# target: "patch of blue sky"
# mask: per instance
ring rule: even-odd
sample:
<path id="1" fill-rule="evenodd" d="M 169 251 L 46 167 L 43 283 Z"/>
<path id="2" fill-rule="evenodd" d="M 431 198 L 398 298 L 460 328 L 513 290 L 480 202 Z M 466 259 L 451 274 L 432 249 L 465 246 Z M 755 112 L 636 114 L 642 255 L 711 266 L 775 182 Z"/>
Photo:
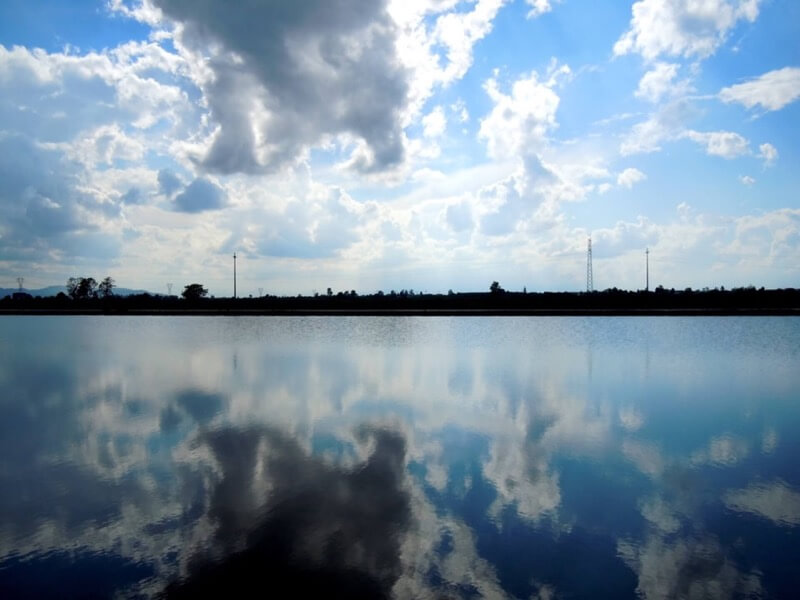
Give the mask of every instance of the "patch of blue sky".
<path id="1" fill-rule="evenodd" d="M 621 116 L 645 112 L 650 108 L 632 95 L 639 81 L 637 77 L 631 75 L 629 66 L 619 61 L 613 61 L 577 73 L 574 78 L 560 89 L 556 90 L 560 97 L 559 109 L 556 117 L 559 124 L 557 135 L 562 139 L 582 136 L 594 131 L 603 131 L 610 132 L 627 129 L 632 123 L 625 119 L 621 122 L 617 119 Z"/>
<path id="2" fill-rule="evenodd" d="M 498 13 L 491 37 L 487 39 L 485 52 L 492 55 L 494 61 L 504 64 L 512 70 L 522 73 L 535 69 L 542 74 L 553 56 L 561 63 L 566 63 L 574 70 L 585 65 L 596 65 L 607 61 L 611 56 L 613 44 L 625 29 L 630 19 L 630 8 L 619 2 L 607 2 L 598 10 L 597 5 L 578 2 L 565 2 L 553 5 L 553 10 L 533 19 L 524 18 L 530 7 L 519 0 Z"/>
<path id="3" fill-rule="evenodd" d="M 149 27 L 134 20 L 111 14 L 105 3 L 94 0 L 3 0 L 0 4 L 0 43 L 9 47 L 18 45 L 30 48 L 38 47 L 50 52 L 60 52 L 67 46 L 78 48 L 81 54 L 115 47 L 130 40 L 146 40 L 151 32 Z"/>

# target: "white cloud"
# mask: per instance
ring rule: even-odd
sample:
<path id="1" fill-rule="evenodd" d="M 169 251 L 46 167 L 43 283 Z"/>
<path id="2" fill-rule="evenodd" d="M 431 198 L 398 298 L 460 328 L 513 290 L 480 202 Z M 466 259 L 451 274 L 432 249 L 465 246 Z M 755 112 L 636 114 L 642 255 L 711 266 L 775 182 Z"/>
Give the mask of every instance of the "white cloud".
<path id="1" fill-rule="evenodd" d="M 732 28 L 741 20 L 752 22 L 757 18 L 759 10 L 759 0 L 705 0 L 701 2 L 694 0 L 640 0 L 633 5 L 630 29 L 621 36 L 614 46 L 614 55 L 622 55 L 634 52 L 640 53 L 645 59 L 652 60 L 662 55 L 705 58 L 713 54 L 724 41 Z"/>
<path id="2" fill-rule="evenodd" d="M 111 166 L 115 161 L 140 161 L 146 153 L 145 143 L 126 134 L 118 124 L 114 123 L 110 125 L 103 125 L 93 130 L 85 131 L 74 143 L 62 145 L 67 156 L 81 162 L 89 168 L 105 165 Z"/>
<path id="3" fill-rule="evenodd" d="M 447 120 L 443 108 L 440 106 L 436 106 L 431 112 L 422 119 L 424 137 L 433 138 L 441 136 L 445 131 L 447 124 Z"/>
<path id="4" fill-rule="evenodd" d="M 744 185 L 749 186 L 753 185 L 756 181 L 754 178 L 748 175 L 741 175 L 743 176 L 739 176 L 739 178 L 740 182 Z"/>
<path id="5" fill-rule="evenodd" d="M 620 146 L 620 153 L 624 156 L 642 153 L 650 153 L 655 152 L 661 149 L 660 143 L 669 136 L 669 131 L 657 116 L 648 119 L 633 126 L 631 130 L 623 139 Z"/>
<path id="6" fill-rule="evenodd" d="M 766 166 L 770 166 L 778 157 L 778 151 L 772 144 L 768 143 L 764 143 L 759 146 L 759 157 L 763 159 Z"/>
<path id="7" fill-rule="evenodd" d="M 630 189 L 637 183 L 646 179 L 647 178 L 645 174 L 636 168 L 626 168 L 617 176 L 617 184 L 623 187 Z"/>
<path id="8" fill-rule="evenodd" d="M 761 106 L 764 110 L 773 111 L 780 109 L 800 98 L 800 68 L 794 67 L 786 67 L 781 69 L 771 71 L 746 82 L 723 88 L 719 93 L 719 97 L 726 103 L 737 102 L 743 104 L 746 108 L 751 109 L 756 106 Z"/>
<path id="9" fill-rule="evenodd" d="M 800 249 L 797 244 L 797 240 L 800 235 L 800 209 L 788 208 L 771 211 L 760 215 L 743 215 L 734 221 L 731 236 L 725 245 L 721 244 L 715 249 L 719 260 L 731 260 L 736 266 L 742 278 L 751 277 L 769 270 L 784 270 L 791 273 L 796 270 L 794 265 L 800 264 Z"/>
<path id="10" fill-rule="evenodd" d="M 526 16 L 529 19 L 535 18 L 552 10 L 552 5 L 550 0 L 525 0 L 527 4 L 531 7 Z M 553 0 L 556 2 L 560 2 L 560 0 Z"/>
<path id="11" fill-rule="evenodd" d="M 109 51 L 79 55 L 64 53 L 48 53 L 40 49 L 29 50 L 21 47 L 8 49 L 0 44 L 0 83 L 3 93 L 0 103 L 0 123 L 12 124 L 15 131 L 24 132 L 46 141 L 70 141 L 82 130 L 95 128 L 112 120 L 144 131 L 160 123 L 177 127 L 185 119 L 197 115 L 178 79 L 184 70 L 183 60 L 163 51 L 157 44 L 130 43 Z"/>
<path id="12" fill-rule="evenodd" d="M 535 152 L 541 148 L 548 132 L 556 127 L 556 113 L 559 103 L 559 97 L 550 86 L 539 81 L 537 73 L 533 71 L 529 76 L 520 78 L 513 83 L 510 95 L 502 93 L 495 78 L 490 79 L 483 85 L 494 104 L 490 114 L 481 121 L 479 137 L 487 140 L 489 155 L 495 158 L 505 158 L 518 155 L 524 148 L 526 152 Z"/>
<path id="13" fill-rule="evenodd" d="M 680 99 L 669 103 L 650 115 L 648 119 L 634 125 L 628 133 L 623 137 L 620 147 L 620 152 L 623 156 L 640 153 L 650 153 L 660 150 L 662 142 L 678 138 L 685 128 L 686 123 L 697 116 L 697 109 L 686 100 Z"/>
<path id="14" fill-rule="evenodd" d="M 111 11 L 120 13 L 125 16 L 156 27 L 161 21 L 163 17 L 160 10 L 152 5 L 149 0 L 143 0 L 138 4 L 133 7 L 129 7 L 123 0 L 108 0 L 107 5 Z"/>
<path id="15" fill-rule="evenodd" d="M 407 125 L 414 121 L 422 107 L 438 86 L 445 87 L 464 76 L 473 64 L 473 51 L 475 44 L 491 32 L 495 16 L 507 0 L 480 0 L 473 3 L 472 10 L 463 11 L 459 0 L 390 0 L 388 11 L 397 26 L 396 56 L 408 73 L 408 102 L 403 112 L 403 124 Z"/>
<path id="16" fill-rule="evenodd" d="M 649 71 L 643 76 L 639 84 L 634 96 L 648 100 L 651 102 L 656 102 L 669 91 L 672 81 L 677 76 L 678 65 L 669 63 L 659 62 Z"/>
<path id="17" fill-rule="evenodd" d="M 441 79 L 445 84 L 465 76 L 464 75 L 472 64 L 472 49 L 476 42 L 484 38 L 492 30 L 492 23 L 497 13 L 507 0 L 478 0 L 473 10 L 469 12 L 450 12 L 437 18 L 432 35 L 434 43 L 440 44 L 446 48 L 448 61 L 441 74 Z"/>
<path id="18" fill-rule="evenodd" d="M 692 130 L 688 130 L 681 135 L 706 147 L 707 154 L 722 157 L 726 159 L 732 159 L 749 153 L 749 143 L 746 138 L 734 132 L 721 131 L 711 132 L 700 132 Z"/>
<path id="19" fill-rule="evenodd" d="M 678 81 L 674 81 L 678 73 L 679 65 L 671 63 L 658 62 L 642 77 L 634 94 L 637 97 L 655 103 L 665 97 L 673 97 L 683 95 L 692 90 L 688 80 Z"/>

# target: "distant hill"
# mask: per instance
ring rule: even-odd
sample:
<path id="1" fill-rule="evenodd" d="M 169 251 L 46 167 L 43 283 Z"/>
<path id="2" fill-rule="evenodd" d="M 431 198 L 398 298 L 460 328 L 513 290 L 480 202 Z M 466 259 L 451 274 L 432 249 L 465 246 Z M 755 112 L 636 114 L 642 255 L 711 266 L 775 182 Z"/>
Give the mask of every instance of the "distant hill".
<path id="1" fill-rule="evenodd" d="M 66 287 L 57 285 L 36 289 L 31 289 L 23 288 L 22 291 L 35 297 L 38 296 L 44 297 L 55 296 L 60 292 L 66 293 Z M 113 290 L 114 295 L 120 296 L 139 295 L 137 294 L 152 293 L 145 290 L 137 290 L 119 287 L 115 287 Z M 0 298 L 3 298 L 19 291 L 19 288 L 0 288 Z"/>

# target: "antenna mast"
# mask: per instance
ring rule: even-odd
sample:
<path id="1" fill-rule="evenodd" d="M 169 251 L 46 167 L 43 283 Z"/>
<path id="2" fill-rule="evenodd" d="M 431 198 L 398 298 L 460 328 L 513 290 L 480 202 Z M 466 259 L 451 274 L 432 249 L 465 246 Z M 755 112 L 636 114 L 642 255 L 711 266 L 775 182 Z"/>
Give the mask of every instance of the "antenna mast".
<path id="1" fill-rule="evenodd" d="M 17 277 L 17 281 L 19 288 L 19 292 L 21 292 L 23 291 L 23 287 L 24 279 L 23 277 Z"/>
<path id="2" fill-rule="evenodd" d="M 591 237 L 589 237 L 587 247 L 587 263 L 586 286 L 586 292 L 593 292 L 593 279 L 592 256 L 592 246 Z"/>
<path id="3" fill-rule="evenodd" d="M 650 247 L 646 248 L 646 291 L 649 291 L 649 248 Z"/>
<path id="4" fill-rule="evenodd" d="M 237 296 L 236 285 L 236 254 L 235 252 L 233 256 L 234 266 L 234 290 L 233 297 L 235 300 Z"/>

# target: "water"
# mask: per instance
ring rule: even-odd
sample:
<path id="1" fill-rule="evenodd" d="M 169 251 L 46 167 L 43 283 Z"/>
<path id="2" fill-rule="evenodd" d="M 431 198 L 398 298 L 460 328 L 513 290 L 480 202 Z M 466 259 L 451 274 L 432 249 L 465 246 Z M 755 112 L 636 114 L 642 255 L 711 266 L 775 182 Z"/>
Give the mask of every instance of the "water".
<path id="1" fill-rule="evenodd" d="M 235 597 L 245 590 L 275 594 L 355 597 L 680 598 L 794 598 L 800 578 L 800 370 L 800 318 L 293 318 L 1 317 L 0 328 L 0 597 Z"/>

